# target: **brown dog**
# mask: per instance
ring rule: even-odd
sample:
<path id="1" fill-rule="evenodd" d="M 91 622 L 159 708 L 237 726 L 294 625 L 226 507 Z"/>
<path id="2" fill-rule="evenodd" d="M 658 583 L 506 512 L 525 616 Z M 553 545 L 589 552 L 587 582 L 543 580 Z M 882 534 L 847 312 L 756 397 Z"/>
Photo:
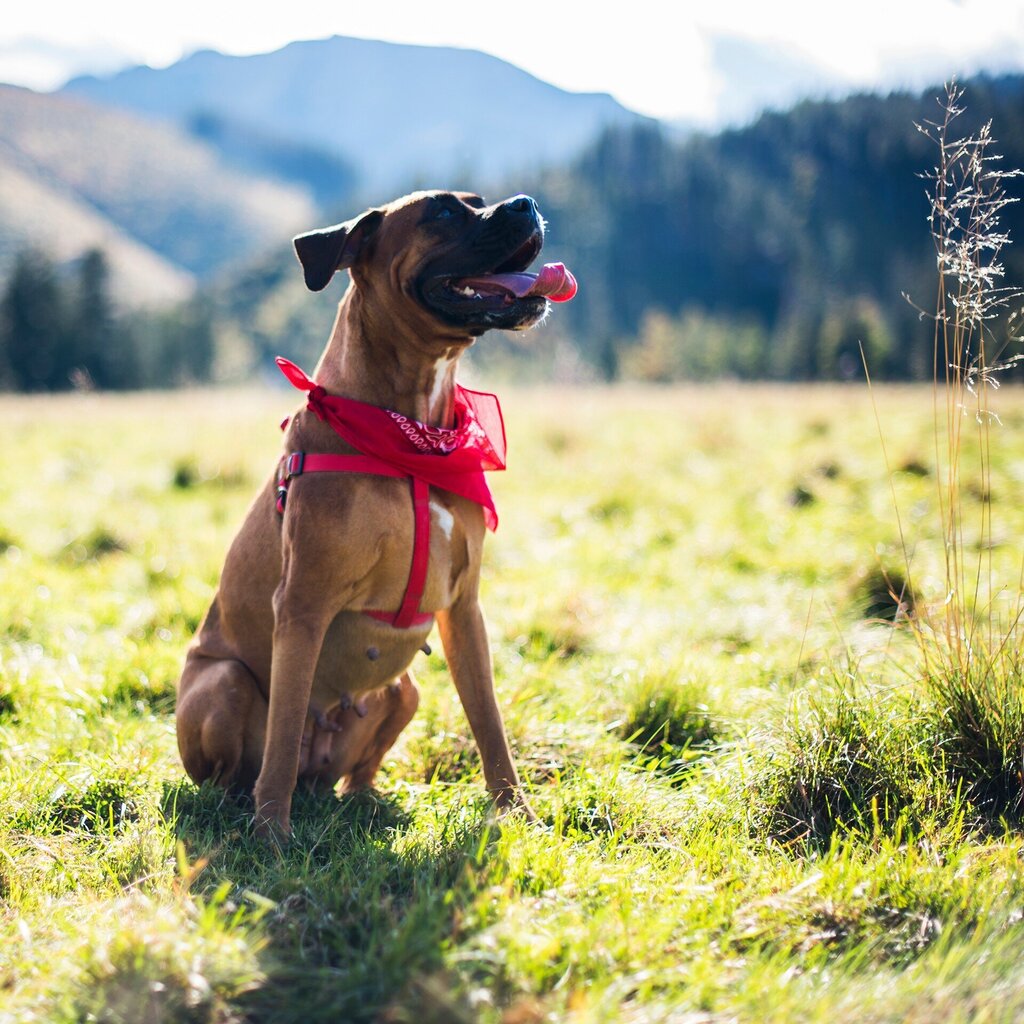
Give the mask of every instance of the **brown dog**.
<path id="1" fill-rule="evenodd" d="M 357 472 L 322 472 L 294 478 L 283 515 L 275 508 L 275 479 L 259 493 L 229 551 L 217 593 L 188 653 L 178 692 L 177 733 L 183 764 L 193 780 L 254 789 L 256 830 L 263 836 L 288 836 L 292 793 L 299 777 L 354 789 L 370 785 L 383 757 L 415 713 L 419 696 L 408 667 L 432 627 L 429 613 L 401 628 L 366 609 L 397 609 L 403 602 L 416 542 L 407 480 Z M 533 200 L 522 195 L 491 206 L 473 194 L 434 192 L 410 195 L 342 224 L 294 240 L 308 287 L 319 291 L 338 269 L 349 268 L 352 278 L 314 377 L 328 395 L 345 396 L 436 427 L 452 426 L 457 360 L 475 338 L 490 328 L 519 330 L 537 324 L 548 308 L 547 296 L 565 299 L 565 279 L 559 285 L 524 272 L 543 246 L 543 224 Z M 485 523 L 481 504 L 434 486 L 429 490 L 429 560 L 418 609 L 435 615 L 451 672 L 482 758 L 486 784 L 499 806 L 533 814 L 522 794 L 496 698 L 478 590 Z M 306 407 L 292 417 L 285 436 L 285 452 L 352 454 L 354 449 Z"/>

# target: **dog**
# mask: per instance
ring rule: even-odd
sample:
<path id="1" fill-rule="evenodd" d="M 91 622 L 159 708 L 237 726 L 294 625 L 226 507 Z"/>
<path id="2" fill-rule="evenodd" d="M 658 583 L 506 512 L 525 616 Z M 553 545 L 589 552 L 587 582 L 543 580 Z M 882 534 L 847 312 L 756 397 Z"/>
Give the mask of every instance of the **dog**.
<path id="1" fill-rule="evenodd" d="M 339 270 L 348 269 L 351 279 L 312 381 L 288 361 L 278 360 L 291 381 L 308 392 L 308 405 L 286 421 L 282 466 L 257 496 L 228 552 L 216 594 L 188 651 L 178 689 L 176 723 L 181 761 L 192 780 L 253 792 L 256 833 L 265 839 L 288 840 L 292 794 L 300 778 L 348 792 L 370 786 L 383 758 L 415 713 L 420 697 L 409 666 L 436 620 L 448 664 L 481 757 L 486 786 L 499 808 L 534 817 L 520 785 L 496 696 L 478 590 L 485 528 L 497 521 L 481 470 L 503 468 L 504 437 L 495 406 L 469 407 L 479 397 L 455 384 L 459 357 L 487 329 L 524 330 L 543 320 L 552 302 L 572 297 L 576 283 L 561 264 L 547 264 L 537 275 L 526 272 L 543 246 L 544 224 L 534 199 L 521 194 L 492 205 L 471 192 L 416 192 L 339 224 L 300 235 L 293 241 L 308 289 L 321 291 Z M 445 451 L 470 432 L 476 449 Z M 367 451 L 394 431 L 393 449 Z M 423 480 L 420 465 L 438 466 L 439 476 Z"/>

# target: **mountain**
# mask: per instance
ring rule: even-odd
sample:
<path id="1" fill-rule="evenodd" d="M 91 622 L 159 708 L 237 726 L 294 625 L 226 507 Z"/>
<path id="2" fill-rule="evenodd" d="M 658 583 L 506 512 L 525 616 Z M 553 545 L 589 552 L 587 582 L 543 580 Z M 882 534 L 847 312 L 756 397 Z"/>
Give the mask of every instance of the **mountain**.
<path id="1" fill-rule="evenodd" d="M 20 84 L 41 91 L 56 89 L 74 75 L 89 73 L 110 73 L 135 63 L 127 53 L 108 41 L 95 40 L 79 43 L 30 36 L 8 37 L 0 40 L 0 66 L 3 70 L 3 81 Z"/>
<path id="2" fill-rule="evenodd" d="M 843 68 L 818 56 L 815 52 L 781 38 L 755 38 L 738 28 L 728 31 L 707 30 L 705 37 L 708 49 L 706 71 L 713 98 L 703 111 L 705 128 L 719 130 L 747 125 L 766 111 L 788 109 L 805 100 L 824 99 L 838 100 L 864 93 L 917 92 L 953 78 L 963 81 L 985 75 L 995 77 L 1020 74 L 1024 66 L 1017 30 L 1009 29 L 994 41 L 984 42 L 982 35 L 970 40 L 951 34 L 939 45 L 928 45 L 929 32 L 922 31 L 919 38 L 900 46 L 891 41 L 873 58 L 862 52 L 860 61 Z M 931 30 L 960 4 L 948 4 L 945 15 L 938 14 Z"/>
<path id="3" fill-rule="evenodd" d="M 840 79 L 836 72 L 791 45 L 775 40 L 769 45 L 734 34 L 710 33 L 709 38 L 709 57 L 717 94 L 715 103 L 716 123 L 723 125 L 741 125 L 749 122 L 767 109 L 785 109 L 806 98 L 837 98 L 854 90 L 849 83 Z"/>
<path id="4" fill-rule="evenodd" d="M 191 292 L 196 279 L 272 245 L 283 245 L 294 232 L 313 223 L 313 204 L 305 192 L 231 170 L 215 151 L 167 124 L 150 124 L 137 117 L 69 96 L 40 94 L 21 88 L 0 85 L 0 277 L 7 270 L 17 251 L 31 245 L 61 260 L 71 260 L 90 247 L 101 247 L 107 252 L 121 297 L 141 303 L 175 300 Z"/>
<path id="5" fill-rule="evenodd" d="M 362 177 L 363 191 L 379 200 L 413 184 L 459 184 L 476 186 L 572 158 L 607 127 L 647 121 L 605 94 L 574 94 L 558 89 L 495 57 L 473 50 L 405 45 L 336 36 L 322 40 L 294 42 L 274 52 L 250 56 L 230 56 L 205 49 L 165 68 L 134 67 L 106 77 L 76 77 L 64 87 L 68 93 L 186 125 L 206 114 L 279 138 L 314 146 L 350 161 Z"/>
<path id="6" fill-rule="evenodd" d="M 319 209 L 336 209 L 349 200 L 356 188 L 358 176 L 355 170 L 347 160 L 320 147 L 275 136 L 212 112 L 202 110 L 189 117 L 184 127 L 189 134 L 214 148 L 226 163 L 247 174 L 256 175 L 299 186 L 308 191 Z"/>

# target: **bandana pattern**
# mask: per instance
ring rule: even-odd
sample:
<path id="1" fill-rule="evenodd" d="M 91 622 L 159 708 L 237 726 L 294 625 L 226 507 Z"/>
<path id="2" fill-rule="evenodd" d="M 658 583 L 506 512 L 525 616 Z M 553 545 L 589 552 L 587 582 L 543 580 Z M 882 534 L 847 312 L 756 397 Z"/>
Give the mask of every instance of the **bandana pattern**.
<path id="1" fill-rule="evenodd" d="M 459 435 L 457 429 L 434 427 L 412 419 L 392 410 L 386 410 L 408 439 L 418 451 L 428 454 L 448 455 L 457 448 L 459 443 Z"/>

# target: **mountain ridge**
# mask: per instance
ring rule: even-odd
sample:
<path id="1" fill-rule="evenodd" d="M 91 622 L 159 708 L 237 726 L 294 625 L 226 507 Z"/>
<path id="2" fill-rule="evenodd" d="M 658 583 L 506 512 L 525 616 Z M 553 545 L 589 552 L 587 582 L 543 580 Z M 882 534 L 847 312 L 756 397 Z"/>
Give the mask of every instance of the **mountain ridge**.
<path id="1" fill-rule="evenodd" d="M 77 76 L 60 91 L 184 124 L 200 110 L 298 142 L 313 144 L 356 165 L 363 178 L 363 192 L 374 194 L 472 175 L 486 182 L 572 157 L 608 126 L 653 122 L 621 105 L 607 93 L 570 93 L 500 58 L 469 48 L 418 46 L 334 35 L 322 40 L 297 40 L 269 53 L 240 56 L 202 49 L 163 69 L 141 65 L 106 76 Z"/>

